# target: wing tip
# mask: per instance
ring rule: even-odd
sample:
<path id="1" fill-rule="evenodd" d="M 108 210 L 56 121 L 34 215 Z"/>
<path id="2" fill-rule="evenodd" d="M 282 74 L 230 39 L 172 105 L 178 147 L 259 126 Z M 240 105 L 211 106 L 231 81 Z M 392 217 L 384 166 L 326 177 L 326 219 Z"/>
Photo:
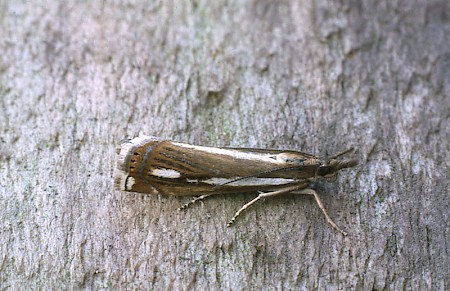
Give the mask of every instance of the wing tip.
<path id="1" fill-rule="evenodd" d="M 115 189 L 125 191 L 129 191 L 132 187 L 135 181 L 129 177 L 129 165 L 130 157 L 134 152 L 135 148 L 143 145 L 149 142 L 159 140 L 159 138 L 152 136 L 143 135 L 139 135 L 139 136 L 131 139 L 127 138 L 122 139 L 116 149 L 117 157 L 116 166 L 114 174 L 114 185 Z"/>

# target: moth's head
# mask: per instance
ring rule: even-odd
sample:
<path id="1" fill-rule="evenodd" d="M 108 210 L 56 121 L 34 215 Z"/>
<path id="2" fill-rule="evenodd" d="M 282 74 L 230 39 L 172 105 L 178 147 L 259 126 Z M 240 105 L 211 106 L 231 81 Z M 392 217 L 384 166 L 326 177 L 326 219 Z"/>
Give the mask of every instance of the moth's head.
<path id="1" fill-rule="evenodd" d="M 356 166 L 358 164 L 358 160 L 354 159 L 339 159 L 337 158 L 348 153 L 352 151 L 354 149 L 350 149 L 346 151 L 325 159 L 324 160 L 322 164 L 319 168 L 318 171 L 318 175 L 330 181 L 334 181 L 336 178 L 339 171 L 339 170 Z"/>

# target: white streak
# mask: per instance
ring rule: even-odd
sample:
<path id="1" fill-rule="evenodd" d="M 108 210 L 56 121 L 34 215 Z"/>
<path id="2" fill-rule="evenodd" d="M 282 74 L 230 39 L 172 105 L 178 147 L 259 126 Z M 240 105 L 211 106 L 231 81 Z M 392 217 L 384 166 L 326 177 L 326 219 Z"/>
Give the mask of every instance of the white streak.
<path id="1" fill-rule="evenodd" d="M 226 186 L 234 186 L 238 187 L 243 186 L 253 186 L 276 185 L 283 185 L 291 183 L 296 181 L 295 179 L 275 178 L 248 178 L 236 181 L 233 181 L 240 178 L 238 177 L 234 178 L 212 178 L 205 180 L 201 181 L 201 182 L 213 185 L 221 185 L 226 184 Z"/>
<path id="2" fill-rule="evenodd" d="M 173 142 L 174 145 L 195 150 L 201 151 L 213 154 L 223 155 L 230 156 L 237 159 L 242 159 L 259 161 L 267 163 L 284 164 L 286 160 L 280 154 L 258 153 L 244 152 L 231 149 L 228 149 L 212 147 L 199 146 L 182 143 Z"/>
<path id="3" fill-rule="evenodd" d="M 128 190 L 132 188 L 135 183 L 135 179 L 132 177 L 128 177 L 126 181 L 127 181 L 126 184 L 126 189 L 124 190 Z"/>
<path id="4" fill-rule="evenodd" d="M 178 172 L 172 169 L 153 169 L 150 173 L 151 175 L 160 177 L 165 178 L 169 178 L 174 179 L 182 177 L 180 176 L 182 175 Z"/>

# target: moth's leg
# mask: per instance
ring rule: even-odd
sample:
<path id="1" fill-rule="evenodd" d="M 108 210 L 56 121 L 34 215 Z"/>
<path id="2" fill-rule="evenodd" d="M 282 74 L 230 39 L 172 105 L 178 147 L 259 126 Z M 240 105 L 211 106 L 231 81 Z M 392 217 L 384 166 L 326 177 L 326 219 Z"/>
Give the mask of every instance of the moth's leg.
<path id="1" fill-rule="evenodd" d="M 201 200 L 207 197 L 214 195 L 215 194 L 207 194 L 199 196 L 198 196 L 194 198 L 189 202 L 177 209 L 180 211 L 187 208 L 188 207 L 197 201 Z"/>
<path id="2" fill-rule="evenodd" d="M 340 232 L 345 236 L 347 236 L 347 233 L 340 229 L 332 220 L 327 213 L 319 196 L 316 191 L 315 191 L 312 189 L 304 189 L 299 191 L 293 192 L 296 194 L 305 194 L 312 195 L 314 196 L 317 203 L 324 214 L 327 221 L 331 226 Z"/>
<path id="3" fill-rule="evenodd" d="M 271 197 L 269 196 L 274 196 L 286 193 L 291 192 L 298 189 L 300 187 L 298 186 L 290 186 L 292 187 L 287 187 L 279 190 L 265 193 L 266 192 L 259 192 L 259 195 L 255 198 L 249 202 L 247 203 L 238 210 L 232 219 L 228 222 L 227 227 L 231 226 L 239 215 L 250 206 L 262 198 Z"/>

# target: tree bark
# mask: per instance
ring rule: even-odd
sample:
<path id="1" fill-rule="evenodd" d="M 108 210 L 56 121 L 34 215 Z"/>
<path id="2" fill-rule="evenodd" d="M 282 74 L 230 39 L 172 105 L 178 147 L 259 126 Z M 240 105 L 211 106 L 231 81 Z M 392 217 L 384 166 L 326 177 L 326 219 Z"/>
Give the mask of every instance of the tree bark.
<path id="1" fill-rule="evenodd" d="M 344 1 L 171 1 L 66 1 L 62 2 L 0 1 L 0 289 L 314 289 L 344 290 L 351 289 L 449 290 L 449 240 L 450 32 L 450 5 L 445 0 Z M 138 194 L 116 191 L 112 183 L 117 143 L 125 136 L 133 137 L 140 133 L 201 145 L 293 149 L 323 156 L 354 147 L 360 163 L 356 168 L 343 170 L 335 183 L 319 181 L 314 185 L 332 219 L 350 235 L 345 237 L 328 225 L 313 197 L 292 194 L 260 201 L 241 215 L 231 229 L 225 225 L 240 207 L 256 195 L 240 194 L 211 197 L 181 212 L 176 209 L 192 198 Z"/>

